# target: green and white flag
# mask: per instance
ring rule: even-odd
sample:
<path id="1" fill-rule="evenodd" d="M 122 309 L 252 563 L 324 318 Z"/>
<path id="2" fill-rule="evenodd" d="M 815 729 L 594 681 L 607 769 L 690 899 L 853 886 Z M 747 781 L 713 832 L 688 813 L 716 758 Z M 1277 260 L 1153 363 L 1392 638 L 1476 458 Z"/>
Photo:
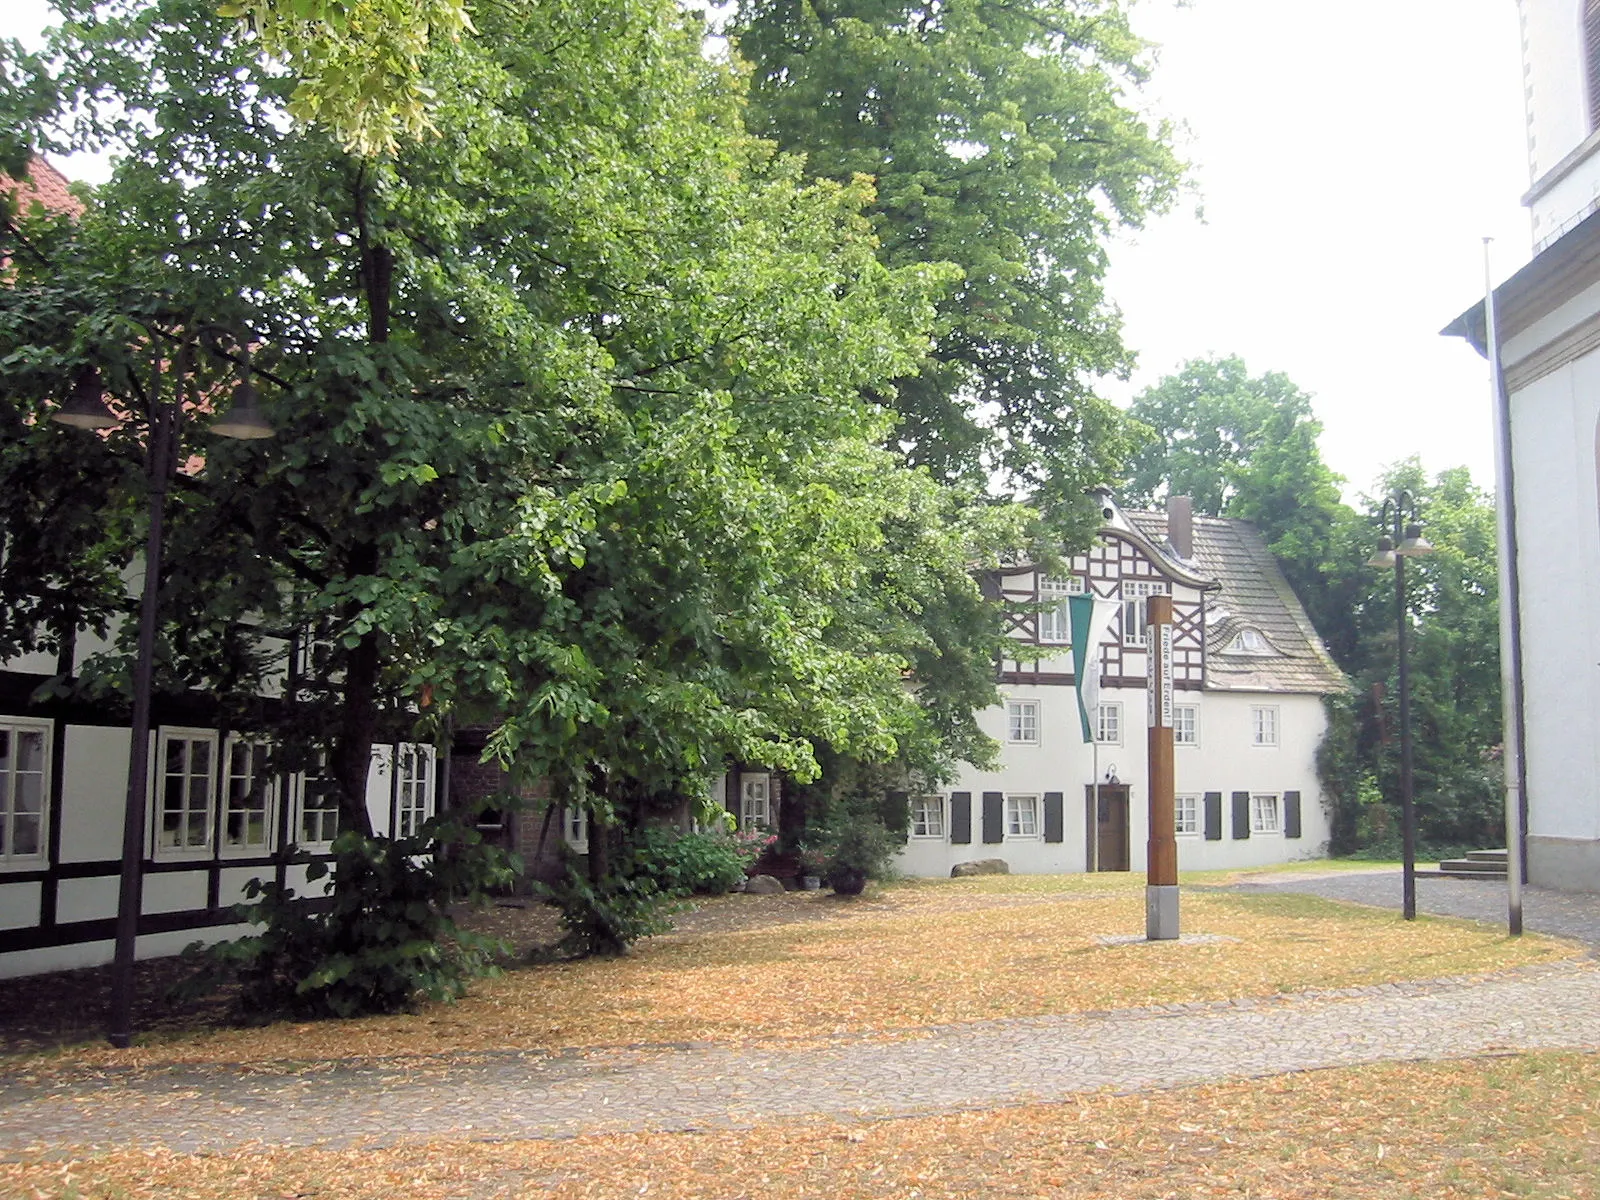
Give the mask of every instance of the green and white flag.
<path id="1" fill-rule="evenodd" d="M 1097 711 L 1100 682 L 1100 643 L 1119 607 L 1116 601 L 1089 594 L 1079 594 L 1068 597 L 1070 621 L 1070 646 L 1083 742 L 1088 743 L 1095 741 L 1095 728 L 1090 714 Z"/>

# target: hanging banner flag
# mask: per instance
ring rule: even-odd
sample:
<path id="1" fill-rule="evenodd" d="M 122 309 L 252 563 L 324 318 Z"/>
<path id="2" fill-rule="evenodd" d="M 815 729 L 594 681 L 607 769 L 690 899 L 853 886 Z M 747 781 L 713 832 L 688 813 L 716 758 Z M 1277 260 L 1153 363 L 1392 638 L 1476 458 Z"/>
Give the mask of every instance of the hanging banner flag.
<path id="1" fill-rule="evenodd" d="M 1097 713 L 1100 682 L 1100 643 L 1119 607 L 1116 601 L 1089 594 L 1069 596 L 1071 654 L 1083 742 L 1095 742 L 1095 726 L 1090 713 Z"/>

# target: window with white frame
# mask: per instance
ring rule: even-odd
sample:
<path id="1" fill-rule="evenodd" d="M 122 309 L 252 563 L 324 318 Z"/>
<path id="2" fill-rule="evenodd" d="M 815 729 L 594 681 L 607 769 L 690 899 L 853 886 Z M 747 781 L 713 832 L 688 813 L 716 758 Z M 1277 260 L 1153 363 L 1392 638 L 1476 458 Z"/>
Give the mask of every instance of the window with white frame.
<path id="1" fill-rule="evenodd" d="M 222 802 L 222 848 L 224 852 L 236 854 L 265 853 L 271 849 L 276 782 L 269 769 L 270 749 L 265 742 L 230 736 L 225 749 L 226 768 Z"/>
<path id="2" fill-rule="evenodd" d="M 1225 652 L 1231 654 L 1269 656 L 1276 653 L 1262 632 L 1252 627 L 1246 627 L 1239 630 Z"/>
<path id="3" fill-rule="evenodd" d="M 1173 733 L 1175 745 L 1197 746 L 1199 741 L 1199 728 L 1198 705 L 1174 705 Z"/>
<path id="4" fill-rule="evenodd" d="M 40 862 L 45 854 L 45 823 L 51 726 L 47 723 L 11 718 L 0 719 L 0 865 Z"/>
<path id="5" fill-rule="evenodd" d="M 1280 832 L 1279 805 L 1279 797 L 1275 794 L 1259 794 L 1251 793 L 1251 833 L 1256 834 L 1272 834 Z"/>
<path id="6" fill-rule="evenodd" d="M 1276 747 L 1279 743 L 1279 711 L 1277 706 L 1253 706 L 1250 711 L 1251 731 L 1251 745 L 1257 747 Z"/>
<path id="7" fill-rule="evenodd" d="M 432 792 L 432 763 L 426 747 L 416 744 L 403 744 L 399 749 L 397 779 L 397 837 L 414 837 L 431 814 Z"/>
<path id="8" fill-rule="evenodd" d="M 1007 706 L 1008 721 L 1007 742 L 1015 744 L 1039 744 L 1039 705 L 1037 701 L 1025 700 L 1010 700 Z"/>
<path id="9" fill-rule="evenodd" d="M 1103 744 L 1121 745 L 1122 739 L 1122 704 L 1118 702 L 1103 702 L 1098 704 L 1095 735 L 1096 742 Z"/>
<path id="10" fill-rule="evenodd" d="M 1035 795 L 1007 795 L 1006 800 L 1006 836 L 1014 838 L 1035 838 L 1039 836 L 1038 810 L 1039 797 Z"/>
<path id="11" fill-rule="evenodd" d="M 922 795 L 912 799 L 911 827 L 912 837 L 941 838 L 945 836 L 944 799 L 942 795 Z"/>
<path id="12" fill-rule="evenodd" d="M 1122 607 L 1122 629 L 1124 645 L 1143 647 L 1147 641 L 1148 617 L 1146 599 L 1152 595 L 1165 595 L 1169 593 L 1169 586 L 1165 581 L 1153 580 L 1124 580 L 1121 585 Z"/>
<path id="13" fill-rule="evenodd" d="M 1043 607 L 1039 615 L 1039 642 L 1065 645 L 1070 643 L 1070 608 L 1067 597 L 1084 592 L 1084 580 L 1076 575 L 1063 580 L 1040 576 L 1038 583 L 1040 600 Z"/>
<path id="14" fill-rule="evenodd" d="M 740 776 L 740 830 L 769 829 L 773 823 L 772 818 L 770 788 L 770 776 L 766 774 L 745 774 Z"/>
<path id="15" fill-rule="evenodd" d="M 580 807 L 565 807 L 562 814 L 562 831 L 565 842 L 576 853 L 588 853 L 589 814 L 587 809 Z"/>
<path id="16" fill-rule="evenodd" d="M 159 735 L 157 757 L 159 775 L 157 783 L 156 840 L 155 850 L 157 857 L 198 856 L 210 850 L 212 832 L 213 798 L 216 792 L 217 752 L 218 734 L 214 731 L 163 729 Z"/>
<path id="17" fill-rule="evenodd" d="M 1177 794 L 1174 801 L 1175 824 L 1174 829 L 1176 836 L 1197 836 L 1201 831 L 1201 797 L 1197 794 Z"/>
<path id="18" fill-rule="evenodd" d="M 298 842 L 307 846 L 321 846 L 331 843 L 337 835 L 340 815 L 339 788 L 328 767 L 325 752 L 319 752 L 311 767 L 299 779 L 300 802 L 298 824 Z"/>

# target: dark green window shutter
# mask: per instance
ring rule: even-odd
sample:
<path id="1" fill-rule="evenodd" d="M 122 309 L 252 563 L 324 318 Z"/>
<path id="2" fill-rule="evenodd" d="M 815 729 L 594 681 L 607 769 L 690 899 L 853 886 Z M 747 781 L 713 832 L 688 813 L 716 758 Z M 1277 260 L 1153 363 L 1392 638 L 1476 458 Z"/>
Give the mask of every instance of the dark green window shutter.
<path id="1" fill-rule="evenodd" d="M 1284 795 L 1284 818 L 1283 823 L 1285 838 L 1301 838 L 1302 834 L 1301 795 L 1298 791 L 1286 791 Z"/>
<path id="2" fill-rule="evenodd" d="M 954 792 L 951 796 L 951 812 L 950 841 L 954 844 L 971 844 L 971 806 L 972 798 L 970 792 Z"/>
<path id="3" fill-rule="evenodd" d="M 1003 823 L 1003 793 L 985 791 L 982 795 L 982 841 L 986 844 L 1002 843 L 1004 834 Z"/>
<path id="4" fill-rule="evenodd" d="M 1206 792 L 1204 796 L 1204 836 L 1206 840 L 1221 840 L 1223 836 L 1222 827 L 1222 794 L 1218 792 Z"/>
<path id="5" fill-rule="evenodd" d="M 1251 825 L 1250 816 L 1250 793 L 1246 791 L 1237 791 L 1232 793 L 1232 837 L 1237 840 L 1249 838 Z"/>
<path id="6" fill-rule="evenodd" d="M 1064 841 L 1063 818 L 1063 792 L 1046 792 L 1044 796 L 1044 840 L 1048 843 L 1060 843 Z"/>

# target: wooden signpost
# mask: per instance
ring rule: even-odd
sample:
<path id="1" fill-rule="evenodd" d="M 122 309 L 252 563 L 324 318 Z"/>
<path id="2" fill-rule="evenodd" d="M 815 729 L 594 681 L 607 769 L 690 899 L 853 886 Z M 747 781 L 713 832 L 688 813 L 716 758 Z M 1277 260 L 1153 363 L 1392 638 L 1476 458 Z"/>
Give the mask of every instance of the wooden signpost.
<path id="1" fill-rule="evenodd" d="M 1179 938 L 1179 899 L 1175 826 L 1174 745 L 1174 704 L 1172 670 L 1172 602 L 1169 596 L 1153 595 L 1148 598 L 1147 654 L 1149 663 L 1148 684 L 1148 822 L 1146 902 L 1147 912 L 1147 940 L 1171 940 Z"/>

